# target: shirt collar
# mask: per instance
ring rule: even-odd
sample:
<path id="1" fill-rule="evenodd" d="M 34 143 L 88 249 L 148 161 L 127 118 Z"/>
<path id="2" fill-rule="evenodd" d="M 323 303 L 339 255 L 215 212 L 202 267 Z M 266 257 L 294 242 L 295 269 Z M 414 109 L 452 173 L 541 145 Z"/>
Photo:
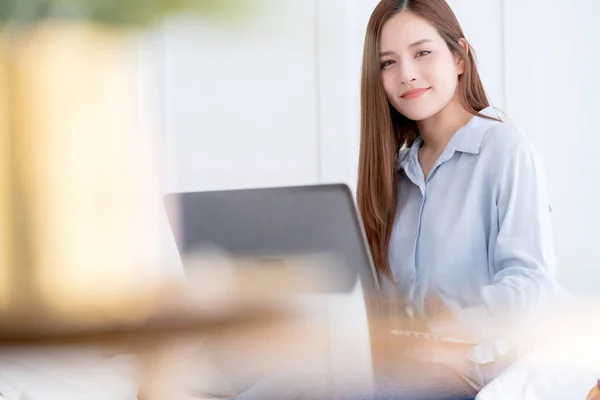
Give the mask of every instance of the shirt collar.
<path id="1" fill-rule="evenodd" d="M 461 128 L 454 134 L 443 153 L 442 157 L 449 158 L 456 151 L 473 154 L 479 154 L 482 143 L 489 126 L 496 121 L 477 116 L 473 116 L 466 125 Z M 418 150 L 422 143 L 422 138 L 419 136 L 415 141 L 410 148 L 401 149 L 398 158 L 398 168 L 406 169 L 406 166 L 409 162 L 418 163 Z M 485 116 L 500 119 L 493 107 L 490 106 L 480 111 L 480 114 Z"/>

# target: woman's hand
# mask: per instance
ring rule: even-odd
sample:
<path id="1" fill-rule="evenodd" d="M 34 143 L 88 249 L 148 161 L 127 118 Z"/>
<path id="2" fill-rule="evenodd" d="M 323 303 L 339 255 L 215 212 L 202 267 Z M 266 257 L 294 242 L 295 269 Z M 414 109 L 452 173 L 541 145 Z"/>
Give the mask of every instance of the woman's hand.
<path id="1" fill-rule="evenodd" d="M 464 339 L 470 341 L 476 341 L 472 332 L 469 332 L 461 319 L 461 314 L 462 308 L 458 303 L 442 293 L 435 285 L 430 285 L 430 287 L 424 301 L 424 307 L 426 315 L 427 326 L 430 331 L 435 334 L 448 337 Z"/>

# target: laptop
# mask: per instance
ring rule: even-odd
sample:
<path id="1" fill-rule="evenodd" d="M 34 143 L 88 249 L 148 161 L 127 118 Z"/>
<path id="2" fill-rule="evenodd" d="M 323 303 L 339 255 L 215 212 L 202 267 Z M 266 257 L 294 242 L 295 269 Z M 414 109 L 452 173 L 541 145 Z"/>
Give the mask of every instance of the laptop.
<path id="1" fill-rule="evenodd" d="M 320 268 L 333 268 L 332 275 L 318 271 L 319 276 L 335 276 L 334 280 L 318 288 L 320 294 L 349 294 L 357 289 L 357 283 L 361 285 L 367 319 L 378 303 L 380 288 L 361 221 L 350 188 L 343 184 L 323 184 L 319 185 L 197 192 L 171 193 L 164 196 L 164 203 L 184 269 L 194 268 L 198 265 L 193 262 L 195 255 L 215 252 L 236 258 L 256 258 L 259 262 L 286 268 L 285 257 L 290 257 L 295 260 L 299 257 L 326 256 L 336 263 L 294 263 L 294 268 L 316 265 Z M 236 365 L 218 354 L 214 360 L 237 393 L 243 392 L 256 383 L 256 377 L 238 375 Z M 367 346 L 372 347 L 374 335 L 368 332 Z M 242 268 L 250 263 L 240 263 Z"/>
<path id="2" fill-rule="evenodd" d="M 165 195 L 164 200 L 168 217 L 183 264 L 186 269 L 186 260 L 198 253 L 216 251 L 233 257 L 256 258 L 260 261 L 274 264 L 287 256 L 298 257 L 320 255 L 329 255 L 338 262 L 331 264 L 331 268 L 337 268 L 335 284 L 327 285 L 327 291 L 333 293 L 347 293 L 353 291 L 359 278 L 364 292 L 375 297 L 379 291 L 379 285 L 362 225 L 351 191 L 347 185 L 341 184 L 197 192 L 173 193 Z"/>

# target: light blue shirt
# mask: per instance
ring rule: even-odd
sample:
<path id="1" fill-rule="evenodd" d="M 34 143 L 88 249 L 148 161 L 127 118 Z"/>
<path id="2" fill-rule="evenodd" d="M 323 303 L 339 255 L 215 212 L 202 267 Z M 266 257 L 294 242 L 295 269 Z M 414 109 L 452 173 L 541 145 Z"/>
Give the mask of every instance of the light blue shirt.
<path id="1" fill-rule="evenodd" d="M 454 135 L 431 170 L 426 181 L 418 161 L 418 150 L 423 141 L 419 137 L 410 148 L 400 150 L 398 161 L 399 204 L 389 250 L 390 263 L 397 291 L 406 302 L 408 313 L 427 318 L 434 314 L 440 300 L 455 314 L 457 326 L 436 326 L 432 319 L 429 328 L 435 333 L 467 337 L 478 344 L 469 355 L 474 362 L 489 362 L 512 347 L 516 332 L 525 328 L 526 323 L 553 290 L 555 283 L 555 270 L 549 205 L 541 162 L 527 137 L 511 123 L 494 121 L 475 116 Z M 481 112 L 485 115 L 498 117 L 490 106 Z"/>

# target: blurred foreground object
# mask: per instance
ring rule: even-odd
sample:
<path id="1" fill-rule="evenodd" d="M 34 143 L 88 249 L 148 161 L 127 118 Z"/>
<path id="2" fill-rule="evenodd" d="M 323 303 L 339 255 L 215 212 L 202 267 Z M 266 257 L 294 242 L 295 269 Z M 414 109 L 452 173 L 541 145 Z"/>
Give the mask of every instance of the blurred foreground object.
<path id="1" fill-rule="evenodd" d="M 196 12 L 220 17 L 243 14 L 254 1 L 168 0 L 137 1 L 77 0 L 3 0 L 0 10 L 0 325 L 5 329 L 29 324 L 31 328 L 53 321 L 57 323 L 71 321 L 101 325 L 108 321 L 144 320 L 153 311 L 148 297 L 156 288 L 150 273 L 160 269 L 160 216 L 162 212 L 156 130 L 153 121 L 142 121 L 140 110 L 146 101 L 138 72 L 138 31 L 132 28 L 157 22 L 171 12 Z"/>
<path id="2" fill-rule="evenodd" d="M 0 266 L 4 299 L 0 318 L 29 318 L 32 322 L 39 317 L 103 319 L 107 314 L 128 313 L 144 317 L 146 307 L 140 300 L 147 288 L 146 273 L 159 259 L 159 211 L 158 161 L 153 133 L 139 128 L 136 70 L 127 61 L 128 42 L 121 33 L 103 27 L 74 22 L 63 24 L 42 24 L 34 28 L 1 37 L 0 70 L 3 121 L 0 125 L 3 156 L 0 220 L 3 256 Z"/>
<path id="3" fill-rule="evenodd" d="M 230 18 L 242 16 L 249 12 L 258 0 L 97 0 L 2 0 L 2 7 L 0 7 L 0 24 L 27 25 L 39 23 L 40 21 L 52 19 L 57 20 L 84 20 L 114 26 L 144 26 L 158 22 L 168 14 L 180 12 L 194 12 L 199 14 Z"/>
<path id="4" fill-rule="evenodd" d="M 598 380 L 598 382 L 596 386 L 591 390 L 586 399 L 587 400 L 600 400 L 600 380 Z"/>
<path id="5" fill-rule="evenodd" d="M 229 10 L 237 14 L 236 4 L 247 8 L 251 1 L 154 0 L 150 1 L 46 1 L 10 0 L 0 8 L 0 125 L 0 347 L 75 346 L 99 346 L 140 355 L 145 371 L 141 378 L 144 398 L 171 399 L 171 378 L 181 366 L 176 356 L 181 348 L 197 347 L 196 341 L 227 345 L 236 341 L 237 357 L 244 358 L 249 336 L 259 341 L 270 353 L 243 366 L 241 372 L 268 369 L 282 359 L 293 359 L 303 367 L 305 357 L 326 346 L 311 346 L 310 332 L 320 335 L 324 331 L 317 326 L 298 326 L 293 299 L 295 288 L 322 282 L 318 274 L 305 277 L 255 265 L 251 268 L 229 269 L 222 264 L 204 263 L 188 275 L 188 282 L 157 282 L 147 275 L 159 267 L 161 199 L 155 127 L 140 123 L 140 90 L 136 56 L 136 33 L 131 26 L 152 24 L 169 12 L 188 10 L 210 13 Z"/>
<path id="6" fill-rule="evenodd" d="M 242 260 L 230 260 L 226 263 L 209 260 L 198 260 L 187 281 L 168 285 L 156 290 L 147 300 L 152 305 L 146 318 L 99 325 L 87 325 L 77 320 L 61 321 L 45 319 L 32 329 L 28 326 L 0 328 L 0 354 L 8 350 L 14 359 L 18 359 L 17 350 L 22 348 L 26 356 L 31 348 L 42 354 L 55 352 L 58 366 L 73 368 L 63 363 L 61 354 L 77 354 L 87 347 L 103 349 L 105 355 L 130 354 L 135 355 L 138 374 L 133 379 L 140 387 L 139 399 L 190 399 L 192 394 L 215 393 L 235 395 L 234 387 L 229 385 L 228 378 L 256 381 L 268 373 L 285 371 L 284 379 L 326 373 L 327 327 L 322 320 L 313 318 L 318 305 L 312 304 L 297 293 L 312 285 L 319 286 L 322 278 L 313 272 L 304 275 L 305 267 L 279 270 Z M 220 366 L 227 366 L 227 377 L 219 376 L 218 367 L 211 361 L 215 355 Z M 91 360 L 75 357 L 73 362 L 82 362 L 82 368 Z M 52 359 L 48 358 L 45 368 L 52 368 Z M 35 366 L 38 362 L 35 357 L 31 361 Z"/>
<path id="7" fill-rule="evenodd" d="M 103 314 L 104 318 L 91 320 L 84 315 L 72 315 L 67 319 L 54 315 L 40 316 L 35 322 L 17 317 L 12 320 L 13 325 L 0 325 L 0 347 L 8 346 L 105 345 L 120 345 L 124 343 L 140 344 L 146 339 L 192 335 L 190 336 L 221 334 L 224 329 L 246 324 L 267 324 L 271 321 L 279 322 L 298 315 L 293 305 L 298 291 L 298 280 L 303 281 L 302 289 L 319 285 L 320 277 L 315 273 L 302 277 L 298 268 L 296 273 L 274 270 L 255 265 L 244 268 L 244 261 L 229 260 L 229 265 L 198 260 L 195 270 L 186 281 L 167 283 L 145 291 L 139 297 L 139 302 L 145 304 L 145 313 L 141 315 L 115 314 Z"/>

